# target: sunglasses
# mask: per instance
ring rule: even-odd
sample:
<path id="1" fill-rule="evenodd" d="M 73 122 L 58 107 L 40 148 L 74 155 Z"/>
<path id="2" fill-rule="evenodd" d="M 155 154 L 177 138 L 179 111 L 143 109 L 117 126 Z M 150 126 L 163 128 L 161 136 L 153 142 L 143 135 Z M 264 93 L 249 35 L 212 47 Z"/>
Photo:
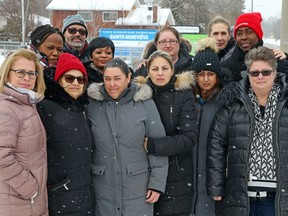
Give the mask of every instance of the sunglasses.
<path id="1" fill-rule="evenodd" d="M 72 75 L 68 74 L 64 75 L 64 78 L 67 83 L 73 83 L 75 79 L 76 79 L 79 84 L 83 84 L 86 83 L 86 77 L 82 76 L 78 76 L 76 77 Z"/>
<path id="2" fill-rule="evenodd" d="M 20 69 L 18 70 L 11 69 L 9 70 L 15 72 L 15 73 L 18 78 L 22 78 L 26 76 L 27 73 L 29 75 L 27 76 L 31 79 L 36 79 L 37 75 L 38 77 L 38 72 L 30 71 L 26 72 L 25 70 Z"/>
<path id="3" fill-rule="evenodd" d="M 273 71 L 271 70 L 265 70 L 261 71 L 249 71 L 250 76 L 253 77 L 258 77 L 260 73 L 261 74 L 263 75 L 261 76 L 270 76 Z"/>
<path id="4" fill-rule="evenodd" d="M 67 28 L 67 31 L 71 34 L 76 34 L 78 31 L 81 36 L 86 36 L 87 32 L 85 29 L 70 28 Z"/>

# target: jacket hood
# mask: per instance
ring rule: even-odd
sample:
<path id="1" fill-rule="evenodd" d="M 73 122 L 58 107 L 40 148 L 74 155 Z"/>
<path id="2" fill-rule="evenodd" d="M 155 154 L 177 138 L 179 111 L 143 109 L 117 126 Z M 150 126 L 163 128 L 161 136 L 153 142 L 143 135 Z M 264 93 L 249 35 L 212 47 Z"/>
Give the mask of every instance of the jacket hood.
<path id="1" fill-rule="evenodd" d="M 174 89 L 178 91 L 186 90 L 188 89 L 192 89 L 192 87 L 195 83 L 195 73 L 191 71 L 187 71 L 180 74 L 175 75 L 176 79 L 176 80 L 174 83 Z M 150 78 L 148 77 L 140 76 L 138 76 L 134 78 L 134 82 L 140 84 L 146 84 Z"/>
<path id="2" fill-rule="evenodd" d="M 135 93 L 133 97 L 133 100 L 136 101 L 142 101 L 147 100 L 152 98 L 152 89 L 145 83 L 139 83 L 131 82 L 131 87 L 129 88 L 135 88 Z M 104 84 L 102 83 L 93 83 L 88 87 L 87 92 L 88 96 L 94 99 L 99 101 L 103 101 L 105 98 L 104 94 L 103 96 Z"/>

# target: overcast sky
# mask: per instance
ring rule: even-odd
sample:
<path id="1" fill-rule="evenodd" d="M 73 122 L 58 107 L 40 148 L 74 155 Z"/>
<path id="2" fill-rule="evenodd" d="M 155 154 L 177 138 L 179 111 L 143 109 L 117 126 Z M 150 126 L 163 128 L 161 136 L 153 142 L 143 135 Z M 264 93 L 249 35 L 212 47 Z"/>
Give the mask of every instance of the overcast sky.
<path id="1" fill-rule="evenodd" d="M 261 12 L 263 18 L 267 18 L 271 16 L 280 17 L 281 15 L 282 0 L 253 0 L 253 11 L 256 11 Z M 245 0 L 246 4 L 246 7 L 245 12 L 251 12 L 251 0 Z"/>

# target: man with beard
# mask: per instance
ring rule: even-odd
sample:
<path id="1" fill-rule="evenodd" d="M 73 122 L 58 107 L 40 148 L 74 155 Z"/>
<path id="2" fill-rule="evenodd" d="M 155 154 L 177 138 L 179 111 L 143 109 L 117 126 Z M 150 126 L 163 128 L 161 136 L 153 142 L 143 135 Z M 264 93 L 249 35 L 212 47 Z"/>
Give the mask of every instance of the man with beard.
<path id="1" fill-rule="evenodd" d="M 66 17 L 63 21 L 63 26 L 62 31 L 64 35 L 65 39 L 64 52 L 67 52 L 72 54 L 79 58 L 83 64 L 91 62 L 89 54 L 88 44 L 86 40 L 88 33 L 86 23 L 84 19 L 80 14 L 75 14 L 77 15 L 70 15 Z"/>

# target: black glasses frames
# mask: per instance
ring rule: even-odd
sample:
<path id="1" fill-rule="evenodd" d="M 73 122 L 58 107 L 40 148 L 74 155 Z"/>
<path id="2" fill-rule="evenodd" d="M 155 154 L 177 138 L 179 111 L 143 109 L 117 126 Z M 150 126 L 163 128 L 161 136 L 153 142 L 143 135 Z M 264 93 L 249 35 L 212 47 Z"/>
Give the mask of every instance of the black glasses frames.
<path id="1" fill-rule="evenodd" d="M 81 36 L 86 36 L 87 32 L 85 29 L 70 28 L 67 28 L 68 32 L 71 34 L 76 34 L 78 31 Z"/>
<path id="2" fill-rule="evenodd" d="M 273 71 L 271 70 L 264 70 L 262 71 L 249 71 L 250 76 L 253 77 L 258 77 L 260 74 L 261 72 L 262 76 L 270 76 Z"/>
<path id="3" fill-rule="evenodd" d="M 75 79 L 76 79 L 79 84 L 83 84 L 86 83 L 86 77 L 82 76 L 76 76 L 78 77 L 69 74 L 65 74 L 67 75 L 64 75 L 64 78 L 67 83 L 73 83 Z"/>
<path id="4" fill-rule="evenodd" d="M 27 75 L 25 74 L 28 74 L 28 77 L 31 79 L 36 79 L 38 76 L 38 72 L 34 71 L 30 71 L 26 72 L 25 70 L 21 69 L 16 70 L 12 69 L 9 70 L 15 72 L 16 76 L 19 78 L 23 78 Z"/>

